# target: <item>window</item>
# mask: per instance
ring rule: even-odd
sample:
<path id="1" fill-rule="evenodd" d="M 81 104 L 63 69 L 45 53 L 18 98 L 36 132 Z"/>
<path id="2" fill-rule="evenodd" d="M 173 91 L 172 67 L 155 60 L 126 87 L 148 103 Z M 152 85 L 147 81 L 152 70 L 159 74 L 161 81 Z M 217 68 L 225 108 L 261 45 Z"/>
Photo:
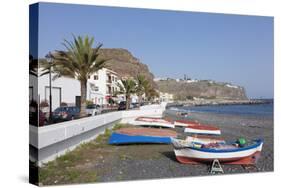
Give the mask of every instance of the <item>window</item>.
<path id="1" fill-rule="evenodd" d="M 99 80 L 98 75 L 94 75 L 94 80 L 98 80 L 98 78 Z"/>
<path id="2" fill-rule="evenodd" d="M 99 91 L 99 87 L 97 86 L 95 86 L 95 84 L 90 83 L 90 87 L 92 91 Z"/>

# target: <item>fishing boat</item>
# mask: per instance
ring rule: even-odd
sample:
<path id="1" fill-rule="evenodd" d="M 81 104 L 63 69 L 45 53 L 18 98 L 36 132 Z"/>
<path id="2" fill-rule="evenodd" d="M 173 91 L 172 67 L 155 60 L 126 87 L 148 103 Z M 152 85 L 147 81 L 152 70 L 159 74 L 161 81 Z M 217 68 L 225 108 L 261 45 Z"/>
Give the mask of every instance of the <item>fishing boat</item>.
<path id="1" fill-rule="evenodd" d="M 144 126 L 159 127 L 171 128 L 175 128 L 175 127 L 172 121 L 169 121 L 171 120 L 155 117 L 140 117 L 136 118 L 132 123 L 131 121 L 131 124 L 136 125 Z"/>
<path id="2" fill-rule="evenodd" d="M 174 123 L 175 126 L 184 127 L 186 127 L 192 125 L 197 125 L 201 124 L 197 121 L 183 120 L 175 120 Z"/>
<path id="3" fill-rule="evenodd" d="M 194 134 L 199 134 L 216 135 L 220 135 L 221 133 L 220 129 L 217 127 L 210 125 L 205 125 L 199 124 L 201 125 L 191 125 L 187 126 L 184 130 L 184 132 Z"/>
<path id="4" fill-rule="evenodd" d="M 216 159 L 218 159 L 221 163 L 230 164 L 238 164 L 242 165 L 255 164 L 259 157 L 262 150 L 263 143 L 262 139 L 254 140 L 249 144 L 247 146 L 241 147 L 234 143 L 230 144 L 223 143 L 217 144 L 208 144 L 206 145 L 202 144 L 201 146 L 193 144 L 188 145 L 182 144 L 181 140 L 172 138 L 172 143 L 174 147 L 174 151 L 177 159 L 180 163 L 188 164 L 209 163 Z"/>
<path id="5" fill-rule="evenodd" d="M 109 140 L 109 144 L 126 144 L 147 143 L 155 143 L 170 144 L 171 142 L 171 138 L 175 138 L 177 135 L 176 131 L 164 129 L 150 128 L 122 128 L 112 133 L 112 134 Z"/>

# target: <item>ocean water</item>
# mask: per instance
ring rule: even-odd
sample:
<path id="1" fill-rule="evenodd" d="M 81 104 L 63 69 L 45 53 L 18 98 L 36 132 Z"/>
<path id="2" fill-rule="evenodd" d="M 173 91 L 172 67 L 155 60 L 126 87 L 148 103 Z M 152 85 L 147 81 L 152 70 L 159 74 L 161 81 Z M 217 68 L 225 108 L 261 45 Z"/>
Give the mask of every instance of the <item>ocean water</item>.
<path id="1" fill-rule="evenodd" d="M 264 104 L 260 104 L 242 105 L 226 105 L 200 106 L 188 107 L 184 107 L 178 108 L 186 111 L 194 112 L 211 113 L 221 114 L 236 115 L 245 115 L 264 116 L 272 116 L 273 114 L 273 103 L 268 103 Z"/>

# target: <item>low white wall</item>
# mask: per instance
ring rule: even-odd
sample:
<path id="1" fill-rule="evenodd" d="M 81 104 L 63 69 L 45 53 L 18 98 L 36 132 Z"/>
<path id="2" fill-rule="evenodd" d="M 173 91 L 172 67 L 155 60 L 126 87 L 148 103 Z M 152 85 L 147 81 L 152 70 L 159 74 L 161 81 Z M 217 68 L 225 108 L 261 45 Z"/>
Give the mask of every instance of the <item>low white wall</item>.
<path id="1" fill-rule="evenodd" d="M 112 128 L 116 122 L 128 123 L 132 120 L 139 116 L 162 116 L 162 114 L 165 109 L 162 105 L 147 106 L 144 108 L 139 110 L 121 111 L 112 112 L 96 116 L 61 123 L 55 124 L 49 126 L 43 127 L 39 127 L 30 126 L 30 160 L 38 163 L 39 166 L 47 162 L 52 160 L 68 151 L 72 150 L 76 147 L 82 143 L 95 139 L 98 135 L 104 132 L 106 128 Z"/>

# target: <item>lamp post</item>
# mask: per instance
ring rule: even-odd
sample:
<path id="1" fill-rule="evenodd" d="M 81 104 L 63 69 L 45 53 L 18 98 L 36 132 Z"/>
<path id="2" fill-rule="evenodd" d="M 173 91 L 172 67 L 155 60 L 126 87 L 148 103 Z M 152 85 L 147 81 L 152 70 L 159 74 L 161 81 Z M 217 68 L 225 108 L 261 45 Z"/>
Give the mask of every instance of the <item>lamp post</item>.
<path id="1" fill-rule="evenodd" d="M 52 84 L 51 80 L 52 82 L 51 73 L 51 65 L 49 68 L 49 121 L 51 124 L 52 120 Z M 50 52 L 46 55 L 46 59 L 49 64 L 53 63 L 52 62 L 51 52 Z"/>

